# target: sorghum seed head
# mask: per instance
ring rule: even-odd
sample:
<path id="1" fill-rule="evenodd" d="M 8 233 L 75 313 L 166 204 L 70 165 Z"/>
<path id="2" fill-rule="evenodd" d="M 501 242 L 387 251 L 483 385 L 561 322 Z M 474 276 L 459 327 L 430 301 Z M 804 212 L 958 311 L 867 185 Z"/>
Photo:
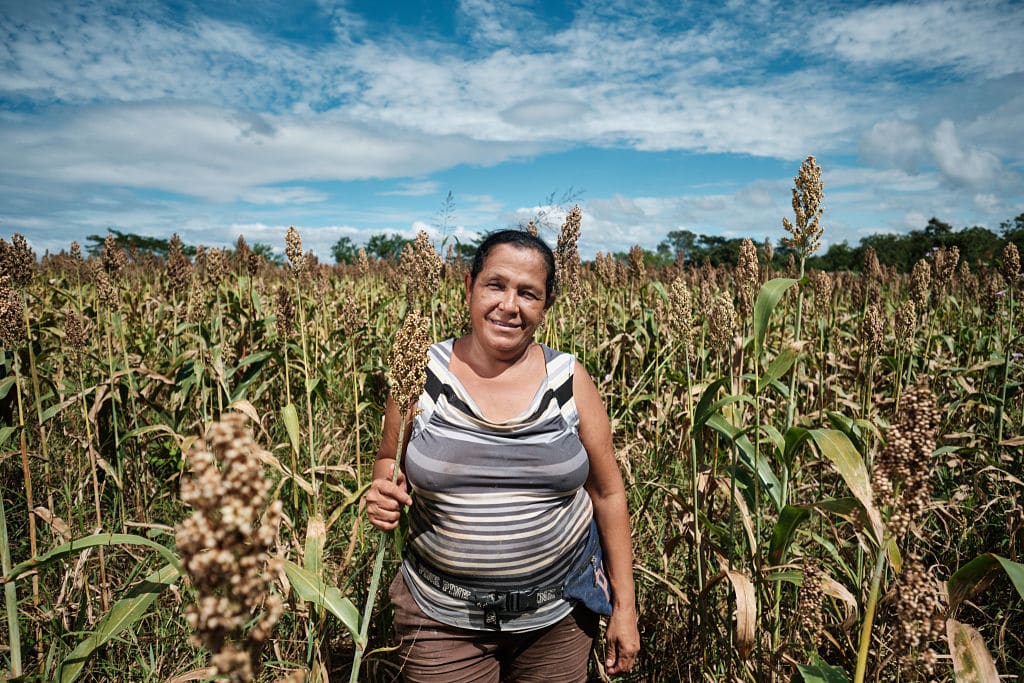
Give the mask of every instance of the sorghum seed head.
<path id="1" fill-rule="evenodd" d="M 862 328 L 862 332 L 864 340 L 870 352 L 876 354 L 881 351 L 884 334 L 884 324 L 883 319 L 877 307 L 873 303 L 865 311 Z"/>
<path id="2" fill-rule="evenodd" d="M 912 524 L 919 522 L 930 500 L 930 477 L 933 463 L 931 455 L 935 447 L 941 415 L 936 406 L 935 399 L 927 385 L 921 384 L 907 388 L 900 401 L 898 418 L 887 432 L 885 446 L 875 461 L 871 479 L 874 493 L 879 506 L 889 507 L 891 511 L 888 526 L 894 538 L 899 539 L 906 535 Z"/>
<path id="3" fill-rule="evenodd" d="M 756 249 L 751 239 L 744 239 L 740 247 L 738 258 L 738 262 L 734 276 L 738 297 L 739 306 L 738 311 L 741 317 L 749 317 L 753 310 L 754 293 L 757 287 L 759 275 L 759 267 Z"/>
<path id="4" fill-rule="evenodd" d="M 814 293 L 814 303 L 815 309 L 820 315 L 825 313 L 830 310 L 834 284 L 832 276 L 828 273 L 823 271 L 813 271 L 810 277 L 811 283 Z"/>
<path id="5" fill-rule="evenodd" d="M 578 251 L 578 242 L 581 232 L 581 210 L 577 204 L 567 215 L 566 219 L 561 228 L 554 253 L 556 262 L 556 291 L 564 295 L 567 302 L 573 306 L 577 306 L 582 300 L 582 295 L 580 277 L 581 263 Z"/>
<path id="6" fill-rule="evenodd" d="M 171 291 L 180 292 L 186 289 L 190 281 L 191 263 L 183 250 L 183 244 L 178 234 L 174 233 L 169 241 L 166 265 L 166 274 Z"/>
<path id="7" fill-rule="evenodd" d="M 936 285 L 942 287 L 950 281 L 956 269 L 960 256 L 959 249 L 955 246 L 949 247 L 942 247 L 935 253 L 934 260 L 934 270 Z"/>
<path id="8" fill-rule="evenodd" d="M 176 528 L 176 545 L 197 594 L 197 603 L 186 608 L 187 619 L 201 641 L 212 653 L 211 662 L 221 675 L 228 675 L 232 681 L 251 681 L 258 662 L 261 645 L 270 637 L 283 608 L 280 596 L 271 594 L 272 580 L 280 562 L 269 555 L 275 545 L 282 516 L 280 499 L 267 505 L 272 484 L 264 475 L 262 461 L 268 454 L 254 441 L 242 415 L 230 414 L 209 426 L 203 439 L 191 448 L 187 455 L 191 476 L 183 479 L 180 498 L 195 511 Z M 243 632 L 255 613 L 258 617 L 252 628 Z"/>
<path id="9" fill-rule="evenodd" d="M 675 337 L 685 344 L 688 350 L 692 343 L 694 332 L 692 312 L 692 295 L 688 285 L 680 276 L 672 281 L 669 291 L 669 327 Z"/>
<path id="10" fill-rule="evenodd" d="M 538 227 L 534 220 L 531 219 L 528 223 L 526 227 L 526 231 L 533 236 L 537 237 L 538 233 Z"/>
<path id="11" fill-rule="evenodd" d="M 816 650 L 824 625 L 824 615 L 822 606 L 824 595 L 823 588 L 824 574 L 812 559 L 805 563 L 803 570 L 803 579 L 801 585 L 797 604 L 798 636 L 802 645 L 809 650 Z"/>
<path id="12" fill-rule="evenodd" d="M 731 299 L 721 296 L 715 299 L 708 314 L 709 336 L 713 347 L 724 349 L 730 344 L 736 328 L 736 314 Z"/>
<path id="13" fill-rule="evenodd" d="M 404 281 L 407 300 L 411 303 L 421 296 L 428 298 L 439 288 L 444 264 L 441 258 L 435 250 L 428 234 L 420 229 L 414 242 L 406 244 L 400 256 L 399 271 Z"/>
<path id="14" fill-rule="evenodd" d="M 929 678 L 933 677 L 936 658 L 931 645 L 945 637 L 945 622 L 946 602 L 939 584 L 932 576 L 919 557 L 910 555 L 906 561 L 894 587 L 897 637 L 894 641 L 902 664 L 907 668 L 921 667 Z"/>
<path id="15" fill-rule="evenodd" d="M 418 311 L 412 310 L 407 315 L 396 335 L 389 359 L 390 372 L 391 394 L 398 406 L 404 409 L 420 396 L 426 380 L 427 351 L 430 345 L 429 331 L 429 320 Z"/>
<path id="16" fill-rule="evenodd" d="M 25 327 L 23 317 L 23 305 L 21 296 L 14 289 L 9 286 L 10 278 L 0 273 L 0 342 L 5 349 L 17 348 L 25 338 Z"/>
<path id="17" fill-rule="evenodd" d="M 1000 304 L 1005 299 L 1006 284 L 1003 277 L 1000 273 L 993 271 L 989 271 L 984 277 L 982 289 L 980 296 L 981 302 L 986 313 L 992 314 L 996 312 Z"/>
<path id="18" fill-rule="evenodd" d="M 927 307 L 929 295 L 929 290 L 931 278 L 931 268 L 929 263 L 924 259 L 920 259 L 914 266 L 911 274 L 910 287 L 910 293 L 917 306 L 923 310 Z"/>
<path id="19" fill-rule="evenodd" d="M 797 175 L 794 179 L 794 187 L 792 191 L 792 205 L 795 216 L 795 226 L 787 218 L 783 218 L 783 228 L 793 236 L 788 238 L 783 238 L 783 242 L 797 250 L 803 257 L 812 254 L 819 249 L 823 229 L 819 222 L 824 210 L 821 206 L 823 196 L 823 184 L 821 178 L 821 169 L 813 156 L 808 156 L 801 166 Z"/>
<path id="20" fill-rule="evenodd" d="M 215 287 L 220 283 L 227 273 L 229 269 L 229 262 L 227 254 L 225 250 L 218 248 L 212 248 L 207 252 L 205 265 L 206 267 L 206 280 Z"/>
<path id="21" fill-rule="evenodd" d="M 70 311 L 65 314 L 64 330 L 66 342 L 70 348 L 76 351 L 81 351 L 87 345 L 88 339 L 88 319 L 78 315 L 75 311 Z"/>
<path id="22" fill-rule="evenodd" d="M 100 304 L 104 307 L 110 309 L 116 308 L 118 304 L 118 300 L 117 291 L 107 274 L 101 261 L 96 261 L 91 261 L 94 281 L 97 289 L 97 297 Z"/>
<path id="23" fill-rule="evenodd" d="M 904 348 L 906 348 L 912 345 L 916 321 L 916 307 L 913 300 L 907 300 L 896 311 L 894 323 L 894 328 L 897 344 Z"/>
<path id="24" fill-rule="evenodd" d="M 0 238 L 0 272 L 8 277 L 10 286 L 17 288 L 26 286 L 31 280 L 35 264 L 35 255 L 25 238 L 19 233 L 13 233 L 10 244 Z"/>
<path id="25" fill-rule="evenodd" d="M 357 252 L 357 274 L 360 279 L 365 279 L 369 271 L 369 262 L 366 249 L 362 247 L 360 247 Z"/>
<path id="26" fill-rule="evenodd" d="M 633 245 L 630 249 L 629 254 L 630 270 L 632 274 L 637 281 L 641 281 L 645 275 L 646 271 L 644 261 L 644 253 L 642 248 L 638 245 Z"/>
<path id="27" fill-rule="evenodd" d="M 128 256 L 124 249 L 119 246 L 112 232 L 105 238 L 102 254 L 102 260 L 103 268 L 110 277 L 117 278 L 128 265 Z"/>
<path id="28" fill-rule="evenodd" d="M 302 247 L 301 237 L 298 230 L 294 226 L 290 226 L 286 232 L 285 241 L 286 245 L 285 252 L 288 259 L 293 276 L 297 277 L 303 274 L 306 266 L 306 263 Z"/>
<path id="29" fill-rule="evenodd" d="M 1018 285 L 1021 268 L 1021 262 L 1019 252 L 1016 245 L 1012 242 L 1008 242 L 1004 248 L 1002 254 L 1001 272 L 1004 278 L 1010 286 L 1014 286 Z"/>
<path id="30" fill-rule="evenodd" d="M 287 287 L 283 285 L 279 285 L 276 291 L 275 305 L 276 311 L 276 328 L 277 334 L 280 339 L 287 339 L 291 334 L 293 328 L 294 318 L 294 307 L 291 295 Z"/>
<path id="31" fill-rule="evenodd" d="M 869 246 L 865 248 L 863 259 L 863 277 L 877 278 L 881 277 L 882 272 L 876 250 L 873 247 Z"/>

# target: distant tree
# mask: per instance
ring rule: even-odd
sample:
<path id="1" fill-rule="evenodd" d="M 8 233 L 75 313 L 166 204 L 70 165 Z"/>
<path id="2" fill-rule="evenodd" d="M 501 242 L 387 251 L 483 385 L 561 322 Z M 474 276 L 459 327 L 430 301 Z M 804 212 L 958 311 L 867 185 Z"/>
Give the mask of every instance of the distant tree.
<path id="1" fill-rule="evenodd" d="M 397 234 L 379 233 L 374 233 L 369 238 L 366 245 L 366 250 L 368 254 L 380 259 L 397 259 L 400 255 L 402 250 L 407 243 L 413 242 Z"/>
<path id="2" fill-rule="evenodd" d="M 1001 224 L 1002 236 L 1003 240 L 1015 243 L 1020 253 L 1024 254 L 1024 213 L 1021 213 L 1011 221 L 1005 221 Z"/>
<path id="3" fill-rule="evenodd" d="M 1003 242 L 997 235 L 987 228 L 980 226 L 972 226 L 951 234 L 944 240 L 945 246 L 956 246 L 960 254 L 960 259 L 973 266 L 982 263 L 991 263 L 1001 249 Z"/>
<path id="4" fill-rule="evenodd" d="M 262 257 L 266 262 L 271 264 L 282 265 L 284 261 L 283 257 L 280 254 L 276 253 L 271 245 L 266 243 L 255 243 L 251 248 L 254 253 Z"/>
<path id="5" fill-rule="evenodd" d="M 867 236 L 860 241 L 861 250 L 869 246 L 873 248 L 877 254 L 879 263 L 883 265 L 896 267 L 900 272 L 909 272 L 915 263 L 924 254 L 918 255 L 921 250 L 919 246 L 915 249 L 915 245 L 918 241 L 913 235 L 901 235 L 885 233 L 881 233 Z M 856 269 L 860 269 L 862 264 L 857 263 Z"/>
<path id="6" fill-rule="evenodd" d="M 862 269 L 863 251 L 862 247 L 851 248 L 844 240 L 843 242 L 831 244 L 826 253 L 808 258 L 807 267 L 827 271 L 853 271 Z"/>
<path id="7" fill-rule="evenodd" d="M 924 229 L 924 235 L 929 238 L 935 241 L 940 242 L 953 233 L 953 227 L 949 224 L 942 221 L 935 217 L 931 217 Z"/>
<path id="8" fill-rule="evenodd" d="M 148 253 L 160 256 L 166 256 L 169 246 L 169 240 L 165 239 L 124 232 L 111 228 L 107 232 L 114 237 L 115 244 L 126 250 L 141 253 Z M 96 256 L 102 253 L 107 235 L 88 235 L 86 239 L 86 249 L 89 254 Z M 192 255 L 196 252 L 194 247 L 184 247 L 183 252 L 187 255 Z"/>
<path id="9" fill-rule="evenodd" d="M 351 264 L 355 261 L 358 252 L 358 248 L 348 236 L 341 236 L 331 248 L 332 255 L 336 263 L 341 264 Z"/>
<path id="10" fill-rule="evenodd" d="M 696 253 L 698 241 L 704 237 L 689 230 L 681 229 L 671 231 L 667 234 L 666 239 L 659 243 L 657 249 L 659 253 L 666 255 L 671 254 L 673 261 L 677 252 L 683 255 L 684 263 L 698 263 L 698 258 Z"/>
<path id="11" fill-rule="evenodd" d="M 473 239 L 463 241 L 456 239 L 453 250 L 456 256 L 465 263 L 469 263 L 473 259 L 480 244 L 483 242 L 488 234 L 484 233 Z"/>

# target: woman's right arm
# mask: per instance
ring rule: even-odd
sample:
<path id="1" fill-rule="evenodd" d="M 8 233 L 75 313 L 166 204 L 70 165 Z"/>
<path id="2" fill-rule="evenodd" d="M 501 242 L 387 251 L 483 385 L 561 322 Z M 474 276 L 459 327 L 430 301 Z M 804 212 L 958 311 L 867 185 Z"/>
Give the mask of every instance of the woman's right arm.
<path id="1" fill-rule="evenodd" d="M 406 489 L 405 473 L 399 471 L 396 481 L 392 481 L 398 449 L 401 418 L 399 408 L 389 396 L 386 406 L 381 443 L 373 468 L 373 480 L 365 498 L 368 518 L 375 527 L 387 531 L 394 529 L 398 524 L 402 507 L 412 504 L 412 500 Z M 403 441 L 407 443 L 412 431 L 412 409 L 409 409 Z"/>

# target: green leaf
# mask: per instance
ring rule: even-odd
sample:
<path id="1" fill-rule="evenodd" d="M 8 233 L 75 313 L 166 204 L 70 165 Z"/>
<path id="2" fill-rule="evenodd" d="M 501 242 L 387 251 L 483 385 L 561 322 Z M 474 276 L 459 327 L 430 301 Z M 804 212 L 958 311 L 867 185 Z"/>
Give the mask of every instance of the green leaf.
<path id="1" fill-rule="evenodd" d="M 229 379 L 238 371 L 251 364 L 257 363 L 261 366 L 266 360 L 274 355 L 274 352 L 270 351 L 262 351 L 253 353 L 240 360 L 236 366 L 227 370 L 226 375 Z"/>
<path id="2" fill-rule="evenodd" d="M 830 665 L 821 660 L 819 657 L 815 657 L 815 663 L 808 665 L 804 665 L 798 664 L 797 667 L 805 683 L 849 683 L 849 678 L 846 672 L 842 668 Z"/>
<path id="3" fill-rule="evenodd" d="M 975 558 L 958 569 L 948 580 L 948 586 L 950 613 L 951 615 L 962 601 L 974 595 L 988 585 L 994 577 L 994 573 L 1000 569 L 1006 573 L 1020 596 L 1024 600 L 1024 564 L 1017 563 L 992 553 L 986 553 Z"/>
<path id="4" fill-rule="evenodd" d="M 101 646 L 146 615 L 150 607 L 162 591 L 177 580 L 181 574 L 179 565 L 169 564 L 148 576 L 142 581 L 131 588 L 122 599 L 118 600 L 98 624 L 93 632 L 75 647 L 62 662 L 60 669 L 60 683 L 69 683 L 77 678 L 89 657 Z"/>
<path id="5" fill-rule="evenodd" d="M 710 415 L 716 412 L 711 407 L 714 402 L 719 390 L 727 386 L 729 382 L 729 377 L 723 377 L 708 385 L 704 391 L 697 405 L 694 410 L 694 431 L 704 424 Z"/>
<path id="6" fill-rule="evenodd" d="M 793 365 L 799 356 L 798 350 L 791 346 L 786 346 L 772 361 L 764 374 L 759 380 L 758 388 L 760 393 L 768 386 L 785 375 Z"/>
<path id="7" fill-rule="evenodd" d="M 748 437 L 730 423 L 719 413 L 714 413 L 707 418 L 706 422 L 707 426 L 727 437 L 738 447 L 741 461 L 753 472 L 756 459 L 757 467 L 757 475 L 763 488 L 769 495 L 777 510 L 781 510 L 782 506 L 781 494 L 782 490 L 781 483 L 771 468 L 767 458 L 763 455 L 755 459 L 755 448 Z"/>
<path id="8" fill-rule="evenodd" d="M 10 375 L 1 380 L 0 381 L 0 400 L 6 397 L 10 390 L 14 385 L 16 378 L 14 375 Z"/>
<path id="9" fill-rule="evenodd" d="M 894 570 L 894 571 L 898 573 L 902 571 L 902 555 L 894 538 L 891 537 L 887 539 L 885 550 L 889 558 L 889 562 Z"/>
<path id="10" fill-rule="evenodd" d="M 354 637 L 358 637 L 360 616 L 357 609 L 349 599 L 342 596 L 340 592 L 336 587 L 327 585 L 311 572 L 288 560 L 284 560 L 283 568 L 297 594 L 304 600 L 323 609 L 325 609 L 338 618 Z"/>
<path id="11" fill-rule="evenodd" d="M 762 430 L 774 446 L 776 450 L 777 457 L 781 458 L 785 451 L 785 440 L 783 436 L 774 425 L 766 424 L 762 426 Z"/>
<path id="12" fill-rule="evenodd" d="M 296 408 L 293 403 L 288 403 L 281 410 L 282 415 L 293 451 L 297 455 L 300 451 L 300 437 L 299 422 Z"/>
<path id="13" fill-rule="evenodd" d="M 860 454 L 846 435 L 842 431 L 825 429 L 808 429 L 808 435 L 814 442 L 821 454 L 829 460 L 845 482 L 853 495 L 860 502 L 866 513 L 876 542 L 881 544 L 884 534 L 884 527 L 881 516 L 873 501 L 873 493 L 867 468 Z"/>
<path id="14" fill-rule="evenodd" d="M 803 506 L 785 505 L 773 530 L 769 548 L 768 558 L 769 564 L 776 565 L 781 563 L 800 523 L 810 517 L 810 510 Z"/>
<path id="15" fill-rule="evenodd" d="M 132 534 L 118 534 L 107 533 L 88 536 L 74 540 L 56 547 L 44 554 L 18 564 L 0 582 L 11 581 L 31 570 L 57 561 L 91 547 L 118 545 L 140 545 L 154 549 L 162 556 L 180 573 L 184 572 L 180 559 L 173 551 L 162 545 L 144 537 Z"/>
<path id="16" fill-rule="evenodd" d="M 762 347 L 772 313 L 785 291 L 798 282 L 795 278 L 774 278 L 763 285 L 760 290 L 754 307 L 753 328 L 755 358 L 760 359 L 762 355 Z"/>

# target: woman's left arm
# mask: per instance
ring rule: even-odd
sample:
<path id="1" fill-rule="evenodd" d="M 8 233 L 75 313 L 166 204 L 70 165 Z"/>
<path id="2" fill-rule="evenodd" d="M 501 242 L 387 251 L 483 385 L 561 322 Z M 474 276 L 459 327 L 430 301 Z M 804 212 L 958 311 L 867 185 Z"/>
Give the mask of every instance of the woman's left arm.
<path id="1" fill-rule="evenodd" d="M 606 628 L 606 670 L 610 675 L 631 671 L 640 648 L 635 599 L 632 544 L 625 488 L 617 465 L 608 415 L 595 385 L 583 365 L 577 359 L 574 372 L 573 391 L 579 419 L 579 436 L 589 455 L 590 473 L 585 487 L 591 497 L 605 555 L 605 564 L 611 586 L 613 611 Z"/>

